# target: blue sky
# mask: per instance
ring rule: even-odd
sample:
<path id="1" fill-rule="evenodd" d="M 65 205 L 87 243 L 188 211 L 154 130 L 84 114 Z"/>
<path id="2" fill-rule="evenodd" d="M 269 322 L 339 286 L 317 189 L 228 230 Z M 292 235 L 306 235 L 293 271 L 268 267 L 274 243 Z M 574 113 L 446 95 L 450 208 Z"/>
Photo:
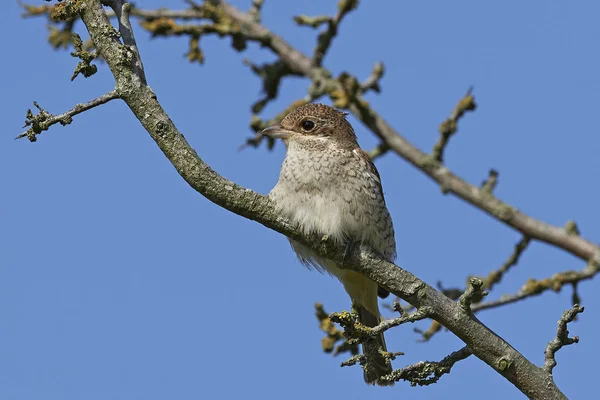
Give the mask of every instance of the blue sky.
<path id="1" fill-rule="evenodd" d="M 46 23 L 40 19 L 22 20 L 17 2 L 7 1 L 0 16 L 5 58 L 0 65 L 2 132 L 0 143 L 0 320 L 0 399 L 109 399 L 274 398 L 413 398 L 517 398 L 520 392 L 475 357 L 462 362 L 436 385 L 418 389 L 401 382 L 392 389 L 367 387 L 358 368 L 338 368 L 341 360 L 322 353 L 313 302 L 322 301 L 329 312 L 347 309 L 350 302 L 337 281 L 301 267 L 283 236 L 221 209 L 188 188 L 123 103 L 114 102 L 76 117 L 69 127 L 54 126 L 34 143 L 12 140 L 21 131 L 26 111 L 35 99 L 50 112 L 59 113 L 112 89 L 114 81 L 104 64 L 93 78 L 68 81 L 77 62 L 65 51 L 53 51 L 46 41 Z M 346 70 L 364 79 L 378 59 L 387 65 L 381 93 L 367 98 L 394 127 L 420 148 L 431 149 L 437 138 L 437 128 L 469 86 L 474 85 L 479 108 L 463 120 L 444 157 L 449 167 L 470 182 L 479 183 L 493 167 L 501 172 L 497 195 L 530 215 L 560 226 L 574 218 L 587 238 L 600 243 L 600 219 L 597 208 L 600 138 L 597 117 L 600 76 L 598 1 L 435 2 L 365 2 L 345 20 L 324 64 L 336 74 Z M 242 55 L 230 49 L 230 39 L 204 38 L 205 66 L 185 62 L 186 39 L 152 40 L 135 25 L 149 81 L 165 109 L 202 158 L 226 178 L 266 194 L 276 182 L 284 148 L 237 151 L 249 133 L 250 105 L 260 94 L 261 83 L 241 62 L 246 57 L 256 62 L 274 61 L 272 54 L 253 45 Z M 487 274 L 506 260 L 520 235 L 457 199 L 441 195 L 438 187 L 397 156 L 390 154 L 377 161 L 397 232 L 398 263 L 429 283 L 461 287 L 469 274 Z M 551 293 L 508 307 L 479 314 L 480 319 L 535 363 L 542 364 L 544 346 L 554 336 L 557 318 L 570 306 L 571 289 Z M 555 380 L 569 398 L 591 398 L 600 350 L 596 339 L 600 333 L 600 300 L 596 280 L 579 285 L 586 311 L 570 328 L 582 341 L 559 352 Z M 313 50 L 315 31 L 292 24 L 292 15 L 335 13 L 336 1 L 289 2 L 266 0 L 262 22 L 307 54 Z M 518 266 L 490 296 L 513 293 L 530 277 L 545 278 L 561 270 L 583 268 L 583 262 L 546 245 L 533 243 Z M 395 368 L 421 360 L 439 360 L 462 344 L 447 331 L 423 345 L 409 325 L 387 332 L 389 349 L 407 353 L 395 363 Z M 280 98 L 264 111 L 269 117 L 306 93 L 307 81 L 289 78 L 282 86 Z M 351 117 L 362 146 L 368 150 L 377 144 L 371 133 Z M 184 2 L 147 0 L 144 7 L 185 7 Z M 246 9 L 250 0 L 231 2 Z"/>

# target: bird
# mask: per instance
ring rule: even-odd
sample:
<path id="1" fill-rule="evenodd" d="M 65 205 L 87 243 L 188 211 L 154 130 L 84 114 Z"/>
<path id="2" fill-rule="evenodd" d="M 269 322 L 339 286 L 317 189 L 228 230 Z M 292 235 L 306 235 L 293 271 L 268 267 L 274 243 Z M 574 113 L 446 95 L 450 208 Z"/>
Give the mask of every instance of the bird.
<path id="1" fill-rule="evenodd" d="M 343 252 L 354 245 L 366 245 L 390 261 L 394 261 L 396 257 L 396 245 L 392 220 L 385 201 L 380 175 L 368 154 L 360 148 L 353 128 L 346 118 L 346 113 L 324 104 L 309 103 L 293 109 L 277 124 L 266 128 L 261 132 L 268 137 L 282 140 L 286 148 L 286 154 L 277 183 L 268 196 L 279 214 L 297 225 L 303 234 L 327 235 Z M 310 269 L 326 272 L 339 279 L 350 297 L 359 322 L 369 327 L 376 327 L 382 320 L 378 305 L 378 296 L 385 297 L 390 293 L 360 273 L 342 268 L 334 262 L 319 255 L 309 247 L 290 239 L 290 243 L 299 260 Z M 392 371 L 390 361 L 379 352 L 379 348 L 387 351 L 383 333 L 373 340 L 363 342 L 363 353 L 376 354 L 375 359 L 369 359 L 371 367 L 364 368 L 364 378 L 367 383 L 385 385 L 378 379 Z M 366 351 L 369 345 L 373 351 Z"/>

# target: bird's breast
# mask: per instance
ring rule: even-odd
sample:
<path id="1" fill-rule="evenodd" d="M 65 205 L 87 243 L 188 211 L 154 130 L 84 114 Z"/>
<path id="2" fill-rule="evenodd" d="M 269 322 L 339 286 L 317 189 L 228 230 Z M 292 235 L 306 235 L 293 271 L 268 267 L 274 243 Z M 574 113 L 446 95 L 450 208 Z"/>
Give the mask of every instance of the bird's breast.
<path id="1" fill-rule="evenodd" d="M 312 162 L 303 163 L 297 160 L 286 160 L 282 169 L 279 182 L 269 195 L 284 215 L 295 222 L 307 233 L 317 232 L 326 234 L 337 240 L 343 240 L 344 232 L 344 214 L 349 212 L 347 205 L 340 195 L 340 189 L 333 174 L 335 171 L 327 164 L 316 164 Z"/>
<path id="2" fill-rule="evenodd" d="M 380 190 L 379 178 L 365 167 L 352 151 L 333 148 L 315 152 L 309 149 L 289 147 L 281 171 L 279 181 L 270 195 L 283 214 L 297 223 L 307 233 L 325 234 L 343 243 L 349 238 L 359 241 L 380 235 L 374 230 L 384 230 L 389 229 L 382 219 L 390 219 Z"/>

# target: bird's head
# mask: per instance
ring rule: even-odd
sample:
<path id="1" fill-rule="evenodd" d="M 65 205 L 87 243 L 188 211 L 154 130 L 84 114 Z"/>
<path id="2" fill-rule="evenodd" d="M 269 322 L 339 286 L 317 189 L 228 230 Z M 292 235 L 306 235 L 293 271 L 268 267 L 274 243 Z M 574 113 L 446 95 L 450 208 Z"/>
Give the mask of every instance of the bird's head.
<path id="1" fill-rule="evenodd" d="M 284 117 L 280 124 L 270 126 L 262 131 L 263 134 L 272 138 L 283 139 L 286 144 L 298 140 L 307 141 L 316 140 L 320 141 L 325 140 L 336 141 L 342 144 L 356 146 L 356 137 L 352 127 L 345 117 L 346 113 L 337 110 L 327 105 L 316 103 L 311 103 L 296 108 Z"/>

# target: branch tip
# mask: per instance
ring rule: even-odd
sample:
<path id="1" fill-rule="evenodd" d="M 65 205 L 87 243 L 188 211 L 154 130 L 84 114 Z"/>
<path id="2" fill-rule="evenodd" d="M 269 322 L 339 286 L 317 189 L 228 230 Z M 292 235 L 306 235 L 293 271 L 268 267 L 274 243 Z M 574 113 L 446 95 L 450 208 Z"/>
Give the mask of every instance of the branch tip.
<path id="1" fill-rule="evenodd" d="M 569 235 L 576 236 L 580 236 L 580 231 L 575 221 L 571 220 L 569 220 L 565 225 L 565 232 Z"/>
<path id="2" fill-rule="evenodd" d="M 440 125 L 439 130 L 440 136 L 433 149 L 432 156 L 439 162 L 443 162 L 444 151 L 448 143 L 451 136 L 456 133 L 459 121 L 464 115 L 467 112 L 475 110 L 477 106 L 475 99 L 472 93 L 473 87 L 470 87 L 467 91 L 466 95 L 461 99 L 459 101 L 449 117 Z"/>
<path id="3" fill-rule="evenodd" d="M 254 22 L 256 23 L 260 23 L 261 19 L 261 9 L 264 3 L 264 0 L 252 0 L 251 7 L 249 11 L 249 14 Z"/>
<path id="4" fill-rule="evenodd" d="M 316 28 L 326 23 L 327 28 L 317 36 L 317 44 L 314 50 L 311 62 L 312 68 L 317 68 L 321 66 L 324 58 L 331 45 L 332 40 L 338 33 L 338 28 L 343 18 L 358 6 L 358 0 L 340 0 L 338 4 L 338 11 L 335 17 L 324 16 L 310 17 L 301 15 L 294 18 L 297 24 L 310 26 Z"/>
<path id="5" fill-rule="evenodd" d="M 484 282 L 480 278 L 471 277 L 469 280 L 469 284 L 465 292 L 460 296 L 459 301 L 459 305 L 461 306 L 462 310 L 468 313 L 471 313 L 471 304 L 479 302 L 481 298 L 488 295 L 488 291 L 483 291 L 482 289 Z"/>
<path id="6" fill-rule="evenodd" d="M 569 337 L 569 332 L 567 328 L 568 323 L 573 322 L 577 315 L 578 314 L 584 312 L 584 307 L 575 304 L 572 308 L 564 312 L 558 322 L 556 337 L 547 344 L 544 354 L 545 354 L 545 360 L 543 368 L 548 374 L 552 375 L 553 369 L 557 364 L 555 357 L 555 355 L 562 347 L 580 342 L 578 336 Z"/>
<path id="7" fill-rule="evenodd" d="M 488 178 L 482 182 L 481 186 L 481 190 L 486 193 L 491 194 L 492 194 L 497 185 L 499 173 L 494 169 L 490 169 L 488 174 Z"/>
<path id="8" fill-rule="evenodd" d="M 70 110 L 64 113 L 58 115 L 54 115 L 43 109 L 37 102 L 33 102 L 34 106 L 38 109 L 38 113 L 34 115 L 30 108 L 27 110 L 25 123 L 24 127 L 31 126 L 28 130 L 18 135 L 15 139 L 27 137 L 31 142 L 37 141 L 37 136 L 54 124 L 59 123 L 64 126 L 71 123 L 74 116 L 90 109 L 106 103 L 121 96 L 115 89 L 85 104 L 78 104 Z"/>
<path id="9" fill-rule="evenodd" d="M 502 280 L 504 276 L 510 269 L 518 264 L 520 258 L 531 242 L 531 238 L 524 236 L 521 240 L 514 245 L 514 249 L 512 253 L 506 261 L 496 270 L 490 272 L 484 281 L 484 289 L 491 290 Z"/>
<path id="10" fill-rule="evenodd" d="M 385 69 L 384 65 L 381 61 L 377 61 L 374 66 L 371 73 L 367 79 L 361 84 L 361 89 L 362 93 L 365 93 L 371 90 L 379 94 L 381 90 L 380 85 L 380 81 L 385 73 Z"/>

